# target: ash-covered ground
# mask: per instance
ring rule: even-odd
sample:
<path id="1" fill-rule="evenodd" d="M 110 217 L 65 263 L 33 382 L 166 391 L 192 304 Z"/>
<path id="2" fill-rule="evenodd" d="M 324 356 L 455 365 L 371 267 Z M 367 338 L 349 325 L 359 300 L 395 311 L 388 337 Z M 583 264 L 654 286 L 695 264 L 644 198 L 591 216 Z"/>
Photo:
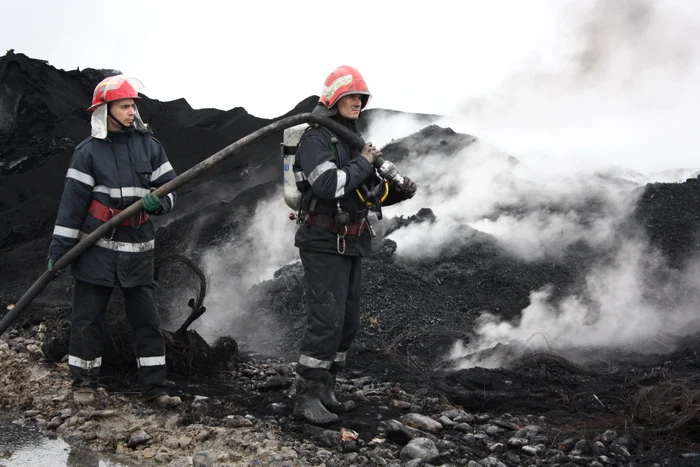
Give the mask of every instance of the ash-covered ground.
<path id="1" fill-rule="evenodd" d="M 140 462 L 180 465 L 442 465 L 696 465 L 700 460 L 699 250 L 700 182 L 695 171 L 662 174 L 676 183 L 647 183 L 643 175 L 615 170 L 567 173 L 529 165 L 477 138 L 440 125 L 440 117 L 376 110 L 363 114 L 361 130 L 367 141 L 384 140 L 383 155 L 420 185 L 416 198 L 384 210 L 384 219 L 376 222 L 375 255 L 364 260 L 363 327 L 349 355 L 349 369 L 339 381 L 339 393 L 356 401 L 359 408 L 324 430 L 292 420 L 293 366 L 305 324 L 302 272 L 292 240 L 296 224 L 288 219 L 281 189 L 280 133 L 247 148 L 180 190 L 175 212 L 158 220 L 159 303 L 169 344 L 170 378 L 186 402 L 174 413 L 145 408 L 138 398 L 119 294 L 113 298 L 104 393 L 92 411 L 71 406 L 64 357 L 70 307 L 70 274 L 63 274 L 48 287 L 1 340 L 3 384 L 0 405 L 22 411 L 23 419 L 82 447 L 132 456 Z M 0 297 L 4 307 L 16 302 L 42 272 L 65 174 L 74 146 L 89 134 L 87 107 L 93 86 L 108 70 L 63 71 L 19 54 L 9 53 L 0 59 Z M 243 108 L 193 110 L 186 101 L 160 102 L 144 97 L 138 106 L 179 174 L 236 140 L 274 121 L 252 117 Z M 177 331 L 189 314 L 188 299 L 200 299 L 207 310 L 184 333 Z M 416 133 L 386 136 L 381 130 L 409 120 Z M 317 98 L 311 96 L 286 115 L 312 110 Z"/>

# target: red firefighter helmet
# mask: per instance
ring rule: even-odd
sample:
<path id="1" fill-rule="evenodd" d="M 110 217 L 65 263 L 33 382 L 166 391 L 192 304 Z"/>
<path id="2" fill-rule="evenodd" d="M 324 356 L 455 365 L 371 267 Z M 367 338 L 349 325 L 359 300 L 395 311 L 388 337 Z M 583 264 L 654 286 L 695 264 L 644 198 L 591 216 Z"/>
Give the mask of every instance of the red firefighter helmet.
<path id="1" fill-rule="evenodd" d="M 92 112 L 99 106 L 106 103 L 122 99 L 130 99 L 139 100 L 138 91 L 143 90 L 143 84 L 138 80 L 133 78 L 129 78 L 124 75 L 117 75 L 104 78 L 96 87 L 93 94 L 92 104 L 88 110 Z"/>
<path id="2" fill-rule="evenodd" d="M 361 110 L 365 107 L 369 101 L 371 95 L 364 79 L 358 70 L 350 66 L 341 66 L 337 68 L 326 78 L 321 96 L 319 102 L 328 108 L 332 108 L 342 96 L 353 94 L 358 94 L 362 95 L 362 103 Z"/>

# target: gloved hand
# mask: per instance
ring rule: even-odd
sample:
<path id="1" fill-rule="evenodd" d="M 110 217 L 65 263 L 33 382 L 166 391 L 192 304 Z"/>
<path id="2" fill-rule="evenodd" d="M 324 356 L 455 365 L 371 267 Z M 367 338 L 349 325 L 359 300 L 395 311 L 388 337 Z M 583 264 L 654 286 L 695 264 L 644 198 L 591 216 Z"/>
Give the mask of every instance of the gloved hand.
<path id="1" fill-rule="evenodd" d="M 156 212 L 161 206 L 161 202 L 158 196 L 153 193 L 149 193 L 142 198 L 142 205 L 145 211 L 151 214 Z"/>
<path id="2" fill-rule="evenodd" d="M 363 148 L 360 155 L 372 164 L 381 156 L 381 152 L 371 143 L 367 143 Z"/>
<path id="3" fill-rule="evenodd" d="M 407 177 L 403 177 L 404 179 L 404 183 L 402 186 L 402 190 L 407 194 L 411 196 L 417 191 L 417 185 L 411 179 Z"/>
<path id="4" fill-rule="evenodd" d="M 54 279 L 60 277 L 64 271 L 65 269 L 66 268 L 59 270 L 61 271 L 54 272 L 54 265 L 56 261 L 55 259 L 48 259 L 48 262 L 47 269 L 49 272 L 53 272 L 53 275 Z"/>

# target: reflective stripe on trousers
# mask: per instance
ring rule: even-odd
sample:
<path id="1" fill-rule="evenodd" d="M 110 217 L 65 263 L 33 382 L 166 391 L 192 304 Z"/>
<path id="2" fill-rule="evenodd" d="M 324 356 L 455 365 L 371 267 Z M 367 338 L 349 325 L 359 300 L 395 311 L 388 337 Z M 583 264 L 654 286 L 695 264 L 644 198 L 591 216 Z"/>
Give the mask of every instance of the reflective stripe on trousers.
<path id="1" fill-rule="evenodd" d="M 329 370 L 333 362 L 329 361 L 320 360 L 306 355 L 301 355 L 299 358 L 298 364 L 311 368 L 316 368 Z"/>
<path id="2" fill-rule="evenodd" d="M 142 357 L 137 358 L 137 367 L 156 366 L 162 366 L 166 364 L 165 354 L 164 356 Z"/>
<path id="3" fill-rule="evenodd" d="M 102 363 L 102 357 L 99 357 L 92 360 L 85 360 L 75 356 L 69 354 L 68 361 L 68 365 L 80 368 L 87 371 L 91 370 L 95 368 L 100 368 Z"/>

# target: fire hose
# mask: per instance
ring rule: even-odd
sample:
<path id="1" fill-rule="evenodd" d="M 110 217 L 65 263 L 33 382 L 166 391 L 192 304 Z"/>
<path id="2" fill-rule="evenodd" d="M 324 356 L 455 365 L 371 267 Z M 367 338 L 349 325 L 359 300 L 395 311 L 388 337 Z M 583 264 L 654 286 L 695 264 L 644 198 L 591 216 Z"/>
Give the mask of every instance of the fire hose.
<path id="1" fill-rule="evenodd" d="M 278 120 L 240 139 L 209 157 L 167 183 L 156 189 L 153 193 L 160 198 L 164 197 L 221 162 L 244 147 L 284 129 L 304 123 L 316 123 L 329 129 L 344 138 L 354 147 L 361 149 L 366 144 L 362 138 L 344 126 L 334 120 L 309 113 L 302 113 Z M 139 213 L 142 209 L 142 204 L 140 199 L 117 214 L 81 240 L 71 249 L 55 262 L 53 271 L 45 271 L 34 283 L 0 322 L 0 336 L 4 333 L 17 318 L 50 282 L 56 277 L 56 273 L 70 264 L 97 241 L 106 235 L 123 221 Z M 374 164 L 380 174 L 400 188 L 404 185 L 405 181 L 393 164 L 379 157 Z M 415 191 L 404 190 L 406 195 L 410 198 L 414 195 Z"/>

